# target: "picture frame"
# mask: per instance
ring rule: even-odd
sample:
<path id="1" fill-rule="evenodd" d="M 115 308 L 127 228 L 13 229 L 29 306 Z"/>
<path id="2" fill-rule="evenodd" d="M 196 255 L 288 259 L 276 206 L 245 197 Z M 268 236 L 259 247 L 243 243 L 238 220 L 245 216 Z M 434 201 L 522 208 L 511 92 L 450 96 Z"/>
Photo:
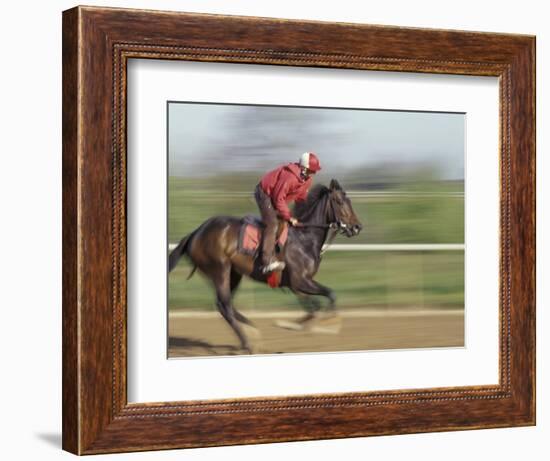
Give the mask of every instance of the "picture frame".
<path id="1" fill-rule="evenodd" d="M 63 12 L 63 431 L 62 448 L 76 454 L 88 454 L 302 440 L 533 425 L 535 421 L 535 38 L 531 36 L 228 16 L 89 7 L 77 7 Z M 127 60 L 136 59 L 174 60 L 462 75 L 499 77 L 500 177 L 499 381 L 498 385 L 302 395 L 140 403 L 127 403 L 127 257 L 126 196 Z"/>

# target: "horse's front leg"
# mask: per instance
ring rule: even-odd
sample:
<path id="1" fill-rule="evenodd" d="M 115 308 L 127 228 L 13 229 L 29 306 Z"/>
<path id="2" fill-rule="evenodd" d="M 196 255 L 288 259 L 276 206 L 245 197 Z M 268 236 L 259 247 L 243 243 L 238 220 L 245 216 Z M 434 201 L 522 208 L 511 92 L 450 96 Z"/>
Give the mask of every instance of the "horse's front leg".
<path id="1" fill-rule="evenodd" d="M 313 320 L 315 319 L 322 306 L 318 298 L 302 293 L 298 291 L 294 291 L 298 299 L 306 314 L 295 320 L 291 320 L 279 319 L 274 322 L 276 326 L 296 331 L 301 331 L 307 329 L 307 325 Z"/>
<path id="2" fill-rule="evenodd" d="M 333 291 L 329 288 L 312 279 L 306 279 L 305 278 L 294 282 L 291 287 L 293 291 L 297 294 L 300 301 L 306 309 L 307 315 L 295 322 L 278 322 L 278 325 L 287 328 L 297 330 L 306 330 L 319 333 L 338 333 L 341 328 L 341 320 L 336 311 L 336 298 Z M 320 302 L 312 296 L 325 296 L 329 301 L 328 311 L 321 315 L 320 312 Z"/>
<path id="3" fill-rule="evenodd" d="M 309 315 L 313 315 L 320 311 L 322 307 L 320 300 L 316 297 L 299 292 L 295 292 L 297 298 L 305 312 Z"/>
<path id="4" fill-rule="evenodd" d="M 336 298 L 333 290 L 312 279 L 304 278 L 293 282 L 291 288 L 296 292 L 306 295 L 318 296 L 322 296 L 326 297 L 329 301 L 329 309 L 334 312 L 336 308 Z"/>

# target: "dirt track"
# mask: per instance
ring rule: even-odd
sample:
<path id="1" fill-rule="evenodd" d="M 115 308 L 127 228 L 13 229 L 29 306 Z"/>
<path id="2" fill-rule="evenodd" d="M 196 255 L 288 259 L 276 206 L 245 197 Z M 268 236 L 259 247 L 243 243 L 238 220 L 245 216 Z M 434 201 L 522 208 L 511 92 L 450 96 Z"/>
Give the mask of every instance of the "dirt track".
<path id="1" fill-rule="evenodd" d="M 338 334 L 327 334 L 288 330 L 275 326 L 275 321 L 281 316 L 265 314 L 258 318 L 251 317 L 261 332 L 261 340 L 257 343 L 260 353 L 273 354 L 280 353 L 370 350 L 438 347 L 455 347 L 464 345 L 464 316 L 462 311 L 442 311 L 393 312 L 375 312 L 358 315 L 351 313 L 342 312 L 342 328 Z M 220 315 L 200 316 L 177 314 L 169 317 L 169 357 L 179 357 L 241 354 L 238 339 Z"/>

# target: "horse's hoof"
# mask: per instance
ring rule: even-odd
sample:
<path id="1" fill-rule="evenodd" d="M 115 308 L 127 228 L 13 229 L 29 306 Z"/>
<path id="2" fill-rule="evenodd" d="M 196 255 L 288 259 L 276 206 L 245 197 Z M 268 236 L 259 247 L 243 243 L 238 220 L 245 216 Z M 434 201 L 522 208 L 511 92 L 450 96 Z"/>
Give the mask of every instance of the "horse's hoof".
<path id="1" fill-rule="evenodd" d="M 304 324 L 297 322 L 285 320 L 276 320 L 274 323 L 275 326 L 286 329 L 294 331 L 302 331 L 305 329 Z"/>
<path id="2" fill-rule="evenodd" d="M 273 323 L 279 327 L 295 331 L 304 331 L 308 330 L 311 323 L 316 317 L 316 315 L 312 313 L 309 313 L 304 316 L 294 321 L 284 320 L 277 320 Z"/>
<path id="3" fill-rule="evenodd" d="M 338 316 L 329 316 L 331 317 L 317 319 L 309 325 L 309 331 L 313 333 L 330 334 L 336 334 L 340 333 L 342 326 L 342 319 Z"/>
<path id="4" fill-rule="evenodd" d="M 261 351 L 261 349 L 259 345 L 257 344 L 253 344 L 251 345 L 245 346 L 244 349 L 249 355 L 259 354 Z"/>
<path id="5" fill-rule="evenodd" d="M 242 329 L 243 329 L 246 336 L 255 340 L 260 340 L 262 336 L 261 333 L 259 329 L 250 325 L 245 324 L 241 324 Z"/>

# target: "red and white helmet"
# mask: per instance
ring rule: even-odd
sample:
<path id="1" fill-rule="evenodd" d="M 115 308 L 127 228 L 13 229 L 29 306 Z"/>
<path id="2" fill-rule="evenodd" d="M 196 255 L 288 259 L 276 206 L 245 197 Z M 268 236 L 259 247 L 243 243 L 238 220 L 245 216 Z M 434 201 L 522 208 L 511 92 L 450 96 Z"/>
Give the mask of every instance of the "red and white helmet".
<path id="1" fill-rule="evenodd" d="M 319 171 L 321 168 L 320 162 L 316 154 L 312 152 L 306 152 L 301 155 L 299 163 L 301 167 L 304 167 L 311 171 L 315 173 Z"/>

